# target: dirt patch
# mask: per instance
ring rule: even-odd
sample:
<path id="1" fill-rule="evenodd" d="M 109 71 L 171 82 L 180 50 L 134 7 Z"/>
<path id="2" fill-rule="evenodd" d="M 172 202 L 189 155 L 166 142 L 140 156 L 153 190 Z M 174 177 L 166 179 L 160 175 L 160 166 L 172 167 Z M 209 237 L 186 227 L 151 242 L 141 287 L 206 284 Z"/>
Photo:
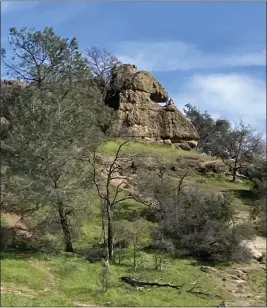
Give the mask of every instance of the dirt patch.
<path id="1" fill-rule="evenodd" d="M 250 266 L 246 269 L 240 267 L 231 268 L 226 270 L 222 270 L 207 266 L 202 266 L 200 269 L 209 275 L 215 276 L 221 280 L 222 285 L 232 296 L 232 298 L 225 301 L 231 306 L 247 307 L 252 306 L 260 306 L 264 303 L 259 302 L 259 297 L 255 296 L 254 292 L 250 287 L 248 281 L 248 269 L 253 270 Z"/>
<path id="2" fill-rule="evenodd" d="M 7 287 L 1 286 L 1 294 L 8 293 L 10 293 L 19 295 L 31 298 L 34 298 L 34 294 L 29 294 L 34 291 L 26 289 L 25 290 L 23 289 L 17 290 L 10 287 Z"/>
<path id="3" fill-rule="evenodd" d="M 22 216 L 19 215 L 14 213 L 3 213 L 1 214 L 4 219 L 9 226 L 10 227 L 23 229 L 21 230 L 27 230 L 27 228 L 25 224 L 23 222 Z"/>
<path id="4" fill-rule="evenodd" d="M 75 307 L 96 307 L 96 305 L 91 305 L 86 303 L 74 302 L 73 301 L 73 305 L 75 305 Z"/>
<path id="5" fill-rule="evenodd" d="M 5 221 L 9 227 L 15 230 L 17 236 L 22 237 L 20 238 L 28 239 L 32 237 L 32 233 L 28 231 L 27 227 L 23 220 L 23 217 L 20 215 L 13 213 L 3 212 L 5 213 L 1 213 L 2 216 Z"/>

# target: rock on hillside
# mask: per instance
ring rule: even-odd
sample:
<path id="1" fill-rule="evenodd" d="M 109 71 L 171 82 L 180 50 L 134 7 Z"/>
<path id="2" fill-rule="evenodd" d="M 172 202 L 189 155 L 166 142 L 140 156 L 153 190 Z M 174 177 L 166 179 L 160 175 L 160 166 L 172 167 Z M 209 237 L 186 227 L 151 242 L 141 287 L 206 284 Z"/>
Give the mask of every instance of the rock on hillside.
<path id="1" fill-rule="evenodd" d="M 128 136 L 173 144 L 184 149 L 188 149 L 196 147 L 199 136 L 193 125 L 177 108 L 171 100 L 170 102 L 168 93 L 164 87 L 157 81 L 153 75 L 145 71 L 137 71 L 136 65 L 124 64 L 114 69 L 110 83 L 111 89 L 108 93 L 106 102 L 109 106 L 118 110 L 120 123 L 119 127 L 121 136 Z M 162 106 L 158 103 L 165 103 L 165 106 Z"/>
<path id="2" fill-rule="evenodd" d="M 169 144 L 173 144 L 178 148 L 189 150 L 196 147 L 198 138 L 198 134 L 192 123 L 185 117 L 169 99 L 168 91 L 157 81 L 153 75 L 145 71 L 138 71 L 136 65 L 124 64 L 114 69 L 112 73 L 109 90 L 106 97 L 106 104 L 118 111 L 119 119 L 118 128 L 120 137 L 129 136 L 152 141 L 163 142 Z M 23 85 L 17 81 L 7 80 L 1 81 L 1 129 L 1 135 L 4 136 L 9 126 L 10 117 L 8 109 L 10 105 L 14 104 L 17 96 L 23 87 Z M 160 106 L 162 102 L 167 106 Z"/>

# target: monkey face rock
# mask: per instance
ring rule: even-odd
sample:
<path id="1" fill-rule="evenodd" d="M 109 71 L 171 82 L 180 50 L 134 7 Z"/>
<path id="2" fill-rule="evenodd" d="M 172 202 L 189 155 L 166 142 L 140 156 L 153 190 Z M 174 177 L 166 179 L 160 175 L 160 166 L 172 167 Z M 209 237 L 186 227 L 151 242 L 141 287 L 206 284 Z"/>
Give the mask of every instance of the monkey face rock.
<path id="1" fill-rule="evenodd" d="M 169 97 L 168 93 L 164 87 L 157 81 L 153 75 L 145 71 L 137 71 L 136 65 L 124 64 L 115 69 L 113 72 L 110 84 L 111 88 L 106 99 L 106 104 L 118 111 L 119 115 L 119 128 L 121 136 L 130 136 L 138 138 L 147 139 L 154 141 L 166 142 L 174 144 L 178 147 L 182 147 L 186 144 L 188 149 L 196 147 L 199 136 L 194 126 L 177 108 L 174 104 L 168 101 Z M 164 103 L 167 105 L 163 106 L 158 103 Z"/>

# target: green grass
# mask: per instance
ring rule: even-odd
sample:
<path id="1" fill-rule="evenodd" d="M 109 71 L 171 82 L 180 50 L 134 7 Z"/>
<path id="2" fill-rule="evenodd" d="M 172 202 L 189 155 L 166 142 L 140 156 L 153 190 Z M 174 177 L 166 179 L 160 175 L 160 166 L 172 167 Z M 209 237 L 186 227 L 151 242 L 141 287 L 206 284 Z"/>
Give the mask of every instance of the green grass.
<path id="1" fill-rule="evenodd" d="M 125 260 L 122 265 L 112 265 L 110 268 L 110 287 L 106 293 L 101 293 L 101 287 L 99 283 L 99 275 L 101 268 L 101 264 L 91 264 L 82 258 L 77 256 L 55 256 L 49 260 L 42 260 L 38 255 L 30 260 L 25 255 L 25 259 L 19 259 L 8 254 L 2 261 L 2 283 L 4 290 L 10 290 L 2 292 L 2 305 L 10 305 L 12 294 L 12 305 L 27 306 L 35 305 L 40 306 L 48 305 L 52 306 L 61 305 L 72 305 L 76 302 L 94 305 L 121 306 L 164 306 L 168 305 L 187 306 L 209 306 L 218 304 L 218 299 L 204 299 L 200 298 L 195 295 L 184 292 L 180 294 L 177 290 L 168 288 L 151 288 L 151 290 L 138 291 L 134 288 L 127 285 L 119 280 L 120 277 L 126 275 L 134 275 L 139 278 L 153 281 L 162 277 L 162 281 L 172 281 L 177 284 L 194 282 L 193 281 L 198 279 L 200 285 L 211 293 L 217 293 L 229 299 L 229 294 L 222 289 L 219 282 L 207 280 L 205 274 L 201 272 L 197 266 L 192 266 L 190 260 L 174 260 L 168 259 L 163 272 L 153 270 L 154 265 L 152 256 L 142 253 L 145 260 L 143 268 L 138 269 L 137 273 L 133 274 L 130 258 Z M 54 287 L 51 283 L 47 277 L 52 274 L 56 283 Z M 12 275 L 17 277 L 20 275 L 20 279 L 10 279 Z M 12 274 L 11 276 L 8 268 L 12 268 Z M 12 293 L 20 290 L 21 294 Z M 217 290 L 214 290 L 215 283 Z M 49 290 L 44 292 L 47 287 Z M 31 276 L 32 282 L 29 281 Z"/>
<path id="2" fill-rule="evenodd" d="M 2 217 L 0 217 L 0 226 L 3 227 L 7 227 L 8 225 L 4 218 Z"/>
<path id="3" fill-rule="evenodd" d="M 266 270 L 254 268 L 248 271 L 248 281 L 250 286 L 254 292 L 255 294 L 259 294 L 260 298 L 264 304 L 265 302 L 266 304 Z"/>
<path id="4" fill-rule="evenodd" d="M 8 259 L 3 259 L 1 262 L 1 278 L 3 282 L 19 285 L 33 289 L 39 289 L 44 287 L 45 283 L 45 270 L 41 268 L 36 268 L 30 263 L 23 260 L 16 260 L 16 261 Z"/>
<path id="5" fill-rule="evenodd" d="M 148 154 L 154 157 L 158 157 L 162 158 L 166 161 L 173 161 L 180 157 L 192 158 L 196 158 L 202 161 L 206 161 L 211 159 L 211 157 L 202 154 L 196 151 L 189 151 L 179 150 L 169 145 L 163 144 L 151 144 L 139 142 L 130 142 L 122 148 L 122 153 L 143 154 Z M 123 140 L 118 140 L 116 141 L 110 141 L 102 145 L 99 150 L 102 154 L 111 156 L 115 154 L 118 148 L 119 144 L 121 144 Z"/>
<path id="6" fill-rule="evenodd" d="M 77 255 L 66 255 L 26 254 L 18 255 L 14 253 L 6 254 L 1 262 L 2 295 L 1 302 L 2 306 L 72 306 L 76 303 L 92 305 L 119 306 L 214 306 L 218 305 L 219 299 L 203 299 L 183 291 L 180 295 L 177 290 L 166 288 L 153 288 L 149 290 L 139 291 L 119 281 L 119 277 L 127 275 L 133 275 L 141 279 L 154 281 L 161 277 L 164 282 L 171 281 L 176 284 L 189 283 L 198 280 L 203 289 L 211 293 L 216 293 L 225 299 L 231 300 L 231 296 L 222 286 L 221 281 L 200 271 L 200 264 L 191 260 L 174 260 L 166 256 L 163 272 L 154 270 L 153 256 L 141 251 L 139 260 L 143 260 L 142 266 L 138 267 L 137 273 L 133 273 L 132 258 L 132 248 L 130 246 L 121 265 L 110 265 L 110 287 L 106 293 L 100 292 L 99 275 L 101 268 L 99 263 L 91 264 L 87 262 L 85 258 Z M 208 192 L 231 192 L 234 197 L 234 207 L 239 210 L 247 210 L 251 204 L 250 183 L 246 182 L 240 183 L 234 183 L 228 178 L 219 174 L 215 175 L 203 175 L 192 169 L 185 182 L 189 186 L 196 186 Z M 155 145 L 138 142 L 130 142 L 124 150 L 125 153 L 132 153 L 143 154 L 156 160 L 169 163 L 178 162 L 181 166 L 181 170 L 168 172 L 170 176 L 177 180 L 184 173 L 183 164 L 187 162 L 214 161 L 212 157 L 206 156 L 194 151 L 189 152 L 175 149 L 167 145 Z M 99 198 L 94 190 L 88 190 L 84 195 L 89 200 L 90 214 L 84 214 L 82 231 L 75 243 L 75 249 L 85 252 L 88 247 L 97 242 L 101 235 Z M 115 220 L 127 220 L 130 224 L 139 217 L 146 217 L 149 208 L 133 200 L 128 200 L 119 204 L 115 213 Z M 255 294 L 264 293 L 266 283 L 261 272 L 260 274 L 251 272 L 249 282 Z M 114 155 L 120 141 L 104 143 L 99 149 L 103 155 L 110 156 Z M 214 266 L 222 269 L 232 267 L 231 263 L 216 263 Z M 262 296 L 261 301 L 265 300 Z"/>

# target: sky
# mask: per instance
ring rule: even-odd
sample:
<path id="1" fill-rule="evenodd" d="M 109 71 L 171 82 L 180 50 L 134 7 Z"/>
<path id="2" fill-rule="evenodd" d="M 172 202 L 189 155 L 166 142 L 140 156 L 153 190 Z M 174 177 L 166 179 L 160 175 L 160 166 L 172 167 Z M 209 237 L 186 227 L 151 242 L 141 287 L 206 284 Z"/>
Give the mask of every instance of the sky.
<path id="1" fill-rule="evenodd" d="M 24 27 L 40 30 L 47 26 L 53 27 L 54 31 L 60 36 L 69 38 L 76 37 L 82 50 L 94 46 L 106 49 L 114 54 L 124 63 L 136 64 L 139 70 L 148 70 L 155 76 L 166 89 L 178 108 L 182 111 L 185 105 L 189 103 L 203 111 L 207 110 L 213 117 L 228 119 L 234 123 L 238 123 L 240 119 L 251 125 L 266 136 L 266 2 L 260 2 L 116 2 L 66 2 L 25 2 L 21 1 L 13 2 L 1 1 L 1 47 L 7 47 L 9 27 L 15 27 L 19 28 Z"/>

